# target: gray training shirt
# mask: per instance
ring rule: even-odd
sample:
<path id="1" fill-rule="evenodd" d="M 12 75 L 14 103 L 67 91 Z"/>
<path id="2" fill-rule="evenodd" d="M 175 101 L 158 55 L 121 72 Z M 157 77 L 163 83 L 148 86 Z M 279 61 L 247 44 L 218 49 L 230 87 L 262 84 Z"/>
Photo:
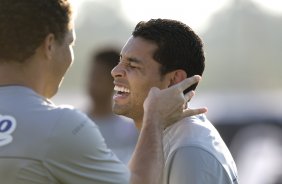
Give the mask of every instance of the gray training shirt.
<path id="1" fill-rule="evenodd" d="M 112 152 L 107 148 L 104 140 L 96 125 L 85 115 L 70 107 L 55 106 L 53 103 L 40 96 L 30 89 L 22 86 L 0 86 L 0 178 L 1 184 L 32 184 L 36 183 L 45 184 L 83 184 L 128 183 L 130 174 L 126 166 L 122 164 Z"/>
<path id="2" fill-rule="evenodd" d="M 237 169 L 234 161 L 230 152 L 219 134 L 212 124 L 208 120 L 205 115 L 197 115 L 195 116 L 187 117 L 172 125 L 165 130 L 163 136 L 164 155 L 165 161 L 164 176 L 164 180 L 163 184 L 238 184 Z"/>

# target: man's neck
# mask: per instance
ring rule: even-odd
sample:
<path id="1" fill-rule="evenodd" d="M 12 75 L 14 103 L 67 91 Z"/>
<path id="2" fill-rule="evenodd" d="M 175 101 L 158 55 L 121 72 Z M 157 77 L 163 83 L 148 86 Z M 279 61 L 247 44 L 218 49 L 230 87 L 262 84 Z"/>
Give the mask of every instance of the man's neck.
<path id="1" fill-rule="evenodd" d="M 32 89 L 42 96 L 41 92 L 44 86 L 44 82 L 42 82 L 41 77 L 39 74 L 38 70 L 31 70 L 34 72 L 30 72 L 32 67 L 29 67 L 29 64 L 17 62 L 7 62 L 5 63 L 0 63 L 0 85 L 18 85 L 25 86 Z"/>
<path id="2" fill-rule="evenodd" d="M 20 66 L 22 65 L 19 63 L 14 62 L 12 63 L 1 63 L 0 66 L 0 85 L 20 85 L 27 86 L 27 83 L 24 76 L 24 68 Z"/>

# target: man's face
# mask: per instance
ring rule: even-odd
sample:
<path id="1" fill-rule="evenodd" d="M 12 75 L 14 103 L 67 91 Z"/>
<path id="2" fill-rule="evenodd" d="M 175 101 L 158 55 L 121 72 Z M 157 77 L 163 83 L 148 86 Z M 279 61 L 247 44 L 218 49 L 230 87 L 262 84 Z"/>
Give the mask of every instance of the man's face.
<path id="1" fill-rule="evenodd" d="M 143 114 L 143 105 L 145 98 L 146 98 L 151 87 L 157 87 L 161 89 L 168 87 L 168 83 L 166 79 L 161 77 L 160 70 L 161 65 L 153 59 L 153 53 L 157 50 L 157 45 L 140 37 L 130 37 L 121 52 L 120 63 L 111 71 L 113 78 L 114 76 L 115 91 L 117 91 L 113 98 L 114 102 L 113 107 L 113 111 L 117 114 L 124 115 L 131 118 L 135 120 L 138 124 L 142 122 Z"/>
<path id="2" fill-rule="evenodd" d="M 74 40 L 74 32 L 73 30 L 69 30 L 66 34 L 64 39 L 62 43 L 57 43 L 55 47 L 54 58 L 53 56 L 54 59 L 52 63 L 51 70 L 50 83 L 53 89 L 48 90 L 50 94 L 49 96 L 53 96 L 57 91 L 60 85 L 67 70 L 70 66 L 72 64 L 73 58 L 73 48 L 72 48 Z"/>

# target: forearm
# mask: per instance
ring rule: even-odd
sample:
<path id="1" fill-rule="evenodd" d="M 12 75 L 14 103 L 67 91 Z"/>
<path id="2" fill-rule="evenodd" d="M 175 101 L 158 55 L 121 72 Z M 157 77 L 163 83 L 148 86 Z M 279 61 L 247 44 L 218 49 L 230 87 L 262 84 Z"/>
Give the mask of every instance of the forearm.
<path id="1" fill-rule="evenodd" d="M 160 125 L 159 120 L 155 117 L 148 117 L 144 116 L 143 125 L 135 151 L 129 165 L 131 172 L 131 176 L 130 183 L 133 184 L 160 184 L 162 180 L 162 174 L 164 163 L 163 153 L 162 140 L 162 128 L 158 125 Z"/>

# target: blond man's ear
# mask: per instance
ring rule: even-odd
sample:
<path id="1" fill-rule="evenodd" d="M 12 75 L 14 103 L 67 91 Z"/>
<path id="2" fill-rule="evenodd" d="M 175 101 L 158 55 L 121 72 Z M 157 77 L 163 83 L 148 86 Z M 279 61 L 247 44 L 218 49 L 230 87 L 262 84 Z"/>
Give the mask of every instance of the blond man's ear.
<path id="1" fill-rule="evenodd" d="M 56 42 L 54 34 L 50 34 L 52 33 L 48 34 L 44 40 L 43 44 L 42 45 L 43 52 L 45 56 L 48 60 L 51 60 L 53 56 L 56 45 Z"/>

